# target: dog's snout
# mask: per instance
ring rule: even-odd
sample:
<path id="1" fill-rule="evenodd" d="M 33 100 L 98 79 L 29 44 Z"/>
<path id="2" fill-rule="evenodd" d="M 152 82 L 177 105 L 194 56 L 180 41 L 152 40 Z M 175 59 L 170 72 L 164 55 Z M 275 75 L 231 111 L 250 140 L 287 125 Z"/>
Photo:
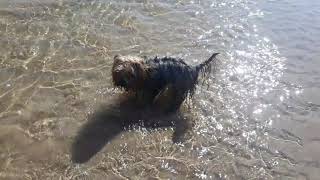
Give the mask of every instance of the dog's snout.
<path id="1" fill-rule="evenodd" d="M 120 79 L 119 85 L 121 86 L 126 87 L 127 83 L 123 78 L 121 81 Z"/>

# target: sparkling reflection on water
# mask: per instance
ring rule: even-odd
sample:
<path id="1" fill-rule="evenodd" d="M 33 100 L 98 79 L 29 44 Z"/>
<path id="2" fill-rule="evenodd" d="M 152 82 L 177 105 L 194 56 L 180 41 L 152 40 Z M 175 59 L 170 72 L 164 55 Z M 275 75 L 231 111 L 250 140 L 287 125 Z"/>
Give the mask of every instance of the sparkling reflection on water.
<path id="1" fill-rule="evenodd" d="M 281 42 L 273 32 L 289 31 L 279 23 L 273 26 L 273 22 L 269 15 L 271 11 L 275 11 L 273 18 L 280 16 L 279 10 L 270 8 L 274 2 L 257 3 L 245 0 L 223 1 L 130 1 L 123 2 L 98 0 L 31 1 L 18 0 L 0 2 L 0 119 L 0 177 L 6 179 L 120 179 L 124 178 L 141 179 L 155 178 L 172 179 L 231 179 L 316 178 L 319 174 L 319 159 L 316 159 L 317 150 L 309 150 L 319 146 L 319 137 L 315 133 L 318 126 L 316 119 L 319 114 L 319 99 L 314 93 L 319 87 L 305 88 L 303 80 L 294 81 L 299 77 L 305 77 L 304 71 L 299 76 L 290 72 L 299 69 L 291 67 L 301 62 L 290 60 L 286 43 Z M 110 79 L 110 71 L 113 56 L 118 53 L 154 56 L 170 55 L 185 58 L 188 63 L 195 64 L 206 59 L 212 52 L 220 52 L 219 63 L 217 70 L 204 86 L 199 87 L 194 98 L 192 111 L 185 107 L 180 117 L 162 117 L 162 121 L 167 121 L 173 118 L 181 118 L 192 125 L 182 135 L 181 143 L 173 143 L 178 127 L 184 125 L 178 124 L 176 129 L 171 124 L 155 129 L 146 124 L 122 130 L 120 126 L 121 118 L 144 120 L 149 119 L 148 115 L 136 116 L 136 112 L 119 113 L 117 109 L 111 109 L 118 101 L 119 91 L 113 88 Z M 319 83 L 319 75 L 311 64 L 312 76 L 312 83 Z M 72 163 L 71 159 L 75 157 L 90 161 L 80 164 Z M 313 124 L 312 134 L 300 129 L 301 122 L 306 128 Z M 287 8 L 287 3 L 275 4 Z M 319 26 L 312 25 L 315 34 Z M 311 101 L 307 101 L 309 96 L 315 97 Z M 317 9 L 311 13 L 320 14 Z M 292 59 L 299 59 L 298 53 Z M 311 47 L 310 52 L 316 53 Z M 294 9 L 294 4 L 288 8 Z M 293 2 L 300 5 L 298 0 Z"/>

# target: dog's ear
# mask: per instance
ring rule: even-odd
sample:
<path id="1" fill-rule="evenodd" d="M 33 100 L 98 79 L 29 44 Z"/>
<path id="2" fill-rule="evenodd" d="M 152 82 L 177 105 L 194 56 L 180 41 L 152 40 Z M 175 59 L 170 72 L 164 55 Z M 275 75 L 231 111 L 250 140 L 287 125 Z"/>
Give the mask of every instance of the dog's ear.
<path id="1" fill-rule="evenodd" d="M 121 55 L 120 54 L 116 54 L 114 57 L 114 60 L 118 59 Z"/>
<path id="2" fill-rule="evenodd" d="M 116 54 L 113 59 L 114 62 L 112 63 L 117 64 L 122 61 L 121 59 L 121 55 L 120 54 Z"/>
<path id="3" fill-rule="evenodd" d="M 140 62 L 134 62 L 133 66 L 135 74 L 135 75 L 138 79 L 138 81 L 144 81 L 146 78 L 146 74 L 147 76 L 146 72 L 146 68 L 145 70 L 144 64 L 143 64 Z"/>
<path id="4" fill-rule="evenodd" d="M 113 66 L 112 71 L 120 71 L 124 69 L 124 66 L 120 64 L 123 62 L 121 57 L 122 56 L 118 54 L 114 56 L 113 62 Z"/>

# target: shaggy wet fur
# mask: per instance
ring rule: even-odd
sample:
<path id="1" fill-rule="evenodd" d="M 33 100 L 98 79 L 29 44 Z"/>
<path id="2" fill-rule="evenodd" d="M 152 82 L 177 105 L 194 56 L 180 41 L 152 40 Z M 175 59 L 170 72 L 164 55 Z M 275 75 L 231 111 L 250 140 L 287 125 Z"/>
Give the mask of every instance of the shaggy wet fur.
<path id="1" fill-rule="evenodd" d="M 112 76 L 114 85 L 127 91 L 135 93 L 138 101 L 147 106 L 151 105 L 154 106 L 159 107 L 165 111 L 176 111 L 188 95 L 192 96 L 199 81 L 199 75 L 202 75 L 202 78 L 206 78 L 207 74 L 211 71 L 212 63 L 215 58 L 219 53 L 214 53 L 209 59 L 196 66 L 189 66 L 181 59 L 177 59 L 169 57 L 160 58 L 156 57 L 151 59 L 143 58 L 132 56 L 126 56 L 116 55 L 114 58 L 114 62 L 112 70 Z"/>

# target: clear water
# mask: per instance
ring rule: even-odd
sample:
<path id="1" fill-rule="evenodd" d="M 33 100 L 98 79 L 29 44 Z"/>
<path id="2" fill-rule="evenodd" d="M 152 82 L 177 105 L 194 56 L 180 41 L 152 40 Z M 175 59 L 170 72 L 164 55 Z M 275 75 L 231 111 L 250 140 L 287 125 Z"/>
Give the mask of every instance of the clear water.
<path id="1" fill-rule="evenodd" d="M 31 0 L 0 0 L 0 179 L 317 179 L 320 175 L 320 97 L 319 93 L 320 87 L 320 1 L 307 0 L 259 1 L 244 0 L 186 1 L 159 1 L 137 0 L 130 1 L 78 0 L 41 1 Z M 122 92 L 112 88 L 110 76 L 113 55 L 118 54 L 183 57 L 189 64 L 196 64 L 206 59 L 214 52 L 220 52 L 218 69 L 209 80 L 209 86 L 199 86 L 194 97 L 191 110 L 184 106 L 181 115 L 190 126 L 181 136 L 181 143 L 173 143 L 180 125 L 154 129 L 144 125 L 121 131 L 118 122 L 125 112 L 113 108 Z M 182 117 L 171 116 L 154 118 L 165 121 Z M 143 115 L 141 120 L 148 122 L 149 115 Z"/>

